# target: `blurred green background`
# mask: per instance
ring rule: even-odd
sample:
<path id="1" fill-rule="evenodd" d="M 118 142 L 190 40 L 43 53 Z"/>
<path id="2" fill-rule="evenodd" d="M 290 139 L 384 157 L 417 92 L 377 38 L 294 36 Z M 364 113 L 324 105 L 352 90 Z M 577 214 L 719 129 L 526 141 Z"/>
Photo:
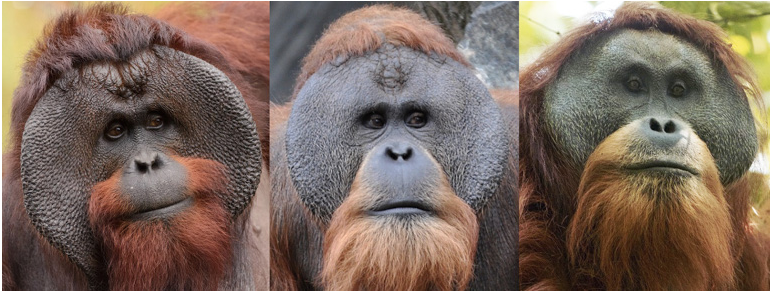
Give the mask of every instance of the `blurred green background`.
<path id="1" fill-rule="evenodd" d="M 64 11 L 79 6 L 88 6 L 95 2 L 2 2 L 2 151 L 6 151 L 8 146 L 11 105 L 13 93 L 21 78 L 21 69 L 27 53 L 42 35 L 45 25 Z M 138 13 L 152 14 L 166 2 L 136 2 L 123 2 L 132 11 Z"/>
<path id="2" fill-rule="evenodd" d="M 734 50 L 746 58 L 752 65 L 757 75 L 765 103 L 765 110 L 754 107 L 753 112 L 761 123 L 758 133 L 763 146 L 752 167 L 751 181 L 756 185 L 752 198 L 753 208 L 752 217 L 759 229 L 765 232 L 769 232 L 769 171 L 771 167 L 769 160 L 769 77 L 770 61 L 769 56 L 769 42 L 771 38 L 769 31 L 769 2 L 723 2 L 719 1 L 701 2 L 675 2 L 659 1 L 662 5 L 720 25 L 729 34 L 728 41 Z M 534 61 L 546 48 L 572 29 L 586 22 L 593 13 L 612 11 L 623 3 L 623 1 L 563 1 L 559 2 L 520 2 L 520 66 L 525 67 Z"/>

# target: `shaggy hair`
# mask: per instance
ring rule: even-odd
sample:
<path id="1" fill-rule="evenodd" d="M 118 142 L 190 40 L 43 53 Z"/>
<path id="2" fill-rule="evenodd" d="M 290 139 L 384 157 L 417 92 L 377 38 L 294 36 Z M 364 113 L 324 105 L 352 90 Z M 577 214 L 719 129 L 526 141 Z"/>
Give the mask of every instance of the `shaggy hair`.
<path id="1" fill-rule="evenodd" d="M 563 64 L 588 41 L 621 29 L 656 30 L 684 39 L 705 51 L 715 64 L 723 64 L 734 81 L 750 102 L 765 108 L 756 79 L 749 64 L 724 41 L 726 34 L 715 24 L 675 12 L 652 3 L 630 2 L 619 7 L 612 16 L 600 16 L 568 33 L 560 41 L 544 51 L 540 58 L 520 73 L 520 137 L 519 146 L 520 162 L 519 175 L 520 179 L 519 202 L 520 226 L 520 284 L 522 289 L 535 290 L 571 289 L 574 282 L 572 276 L 576 269 L 570 264 L 582 260 L 575 250 L 571 258 L 566 243 L 568 225 L 576 216 L 576 204 L 579 199 L 589 199 L 587 195 L 579 195 L 581 177 L 580 170 L 564 159 L 543 124 L 543 109 L 544 91 L 557 77 Z M 749 183 L 745 176 L 726 188 L 722 194 L 730 215 L 731 249 L 732 259 L 736 261 L 734 270 L 737 274 L 735 285 L 736 289 L 769 289 L 768 236 L 755 230 L 749 225 Z M 623 278 L 632 273 L 627 272 L 611 279 L 615 285 L 627 283 Z M 716 277 L 711 289 L 720 289 L 728 284 Z M 648 286 L 666 285 L 668 281 L 654 282 Z M 621 188 L 631 192 L 632 188 L 613 187 L 617 193 Z M 715 274 L 716 270 L 696 274 Z M 615 216 L 625 219 L 627 215 L 619 214 Z M 704 192 L 716 195 L 713 189 Z"/>
<path id="2" fill-rule="evenodd" d="M 174 157 L 188 172 L 187 194 L 193 197 L 194 205 L 170 219 L 131 220 L 130 216 L 135 212 L 126 196 L 122 195 L 120 185 L 121 171 L 117 172 L 107 180 L 97 184 L 93 189 L 89 205 L 89 217 L 91 225 L 102 244 L 102 249 L 107 260 L 107 277 L 110 290 L 169 290 L 173 289 L 196 290 L 216 290 L 231 261 L 232 251 L 231 228 L 228 214 L 221 203 L 219 196 L 226 193 L 222 183 L 226 181 L 222 164 L 210 160 Z"/>
<path id="3" fill-rule="evenodd" d="M 473 262 L 477 246 L 478 228 L 476 215 L 470 207 L 454 193 L 446 176 L 441 176 L 425 190 L 433 192 L 430 198 L 436 213 L 434 217 L 405 220 L 398 216 L 374 219 L 367 214 L 368 208 L 373 206 L 376 199 L 380 198 L 378 189 L 371 188 L 360 170 L 344 203 L 335 211 L 324 239 L 323 251 L 322 282 L 325 290 L 387 290 L 396 291 L 419 290 L 464 290 L 473 276 Z M 362 166 L 367 166 L 366 159 Z M 440 166 L 434 161 L 435 166 Z"/>

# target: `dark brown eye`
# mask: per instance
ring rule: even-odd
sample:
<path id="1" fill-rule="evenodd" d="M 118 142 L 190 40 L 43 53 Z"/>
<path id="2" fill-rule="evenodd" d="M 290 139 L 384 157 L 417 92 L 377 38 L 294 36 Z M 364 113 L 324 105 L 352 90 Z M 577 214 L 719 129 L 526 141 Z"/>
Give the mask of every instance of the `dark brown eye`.
<path id="1" fill-rule="evenodd" d="M 670 90 L 671 95 L 675 97 L 681 97 L 685 94 L 685 90 L 684 85 L 678 83 L 678 84 L 673 85 Z"/>
<path id="2" fill-rule="evenodd" d="M 427 121 L 426 116 L 424 113 L 420 112 L 414 112 L 408 117 L 406 122 L 407 126 L 415 128 L 419 128 L 424 127 Z"/>
<path id="3" fill-rule="evenodd" d="M 632 78 L 627 81 L 626 85 L 629 90 L 633 92 L 637 92 L 641 91 L 642 87 L 641 81 L 637 78 Z"/>
<path id="4" fill-rule="evenodd" d="M 105 131 L 105 135 L 108 139 L 112 140 L 116 140 L 123 136 L 125 134 L 126 130 L 126 129 L 122 124 L 118 123 L 114 123 L 110 125 L 110 127 Z"/>
<path id="5" fill-rule="evenodd" d="M 155 114 L 149 117 L 147 124 L 147 128 L 150 129 L 159 129 L 163 126 L 164 122 L 163 117 L 159 115 Z"/>
<path id="6" fill-rule="evenodd" d="M 372 129 L 379 129 L 383 128 L 386 122 L 386 118 L 379 114 L 371 114 L 367 119 L 365 123 L 365 126 Z"/>

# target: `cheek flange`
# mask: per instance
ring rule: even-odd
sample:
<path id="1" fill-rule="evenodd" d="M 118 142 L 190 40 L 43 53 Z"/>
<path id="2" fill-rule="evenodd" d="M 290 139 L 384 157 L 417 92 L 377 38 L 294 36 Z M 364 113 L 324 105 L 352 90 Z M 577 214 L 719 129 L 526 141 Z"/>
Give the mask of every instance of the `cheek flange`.
<path id="1" fill-rule="evenodd" d="M 433 93 L 434 97 L 425 98 L 427 103 L 437 103 L 441 96 L 443 106 L 451 109 L 439 108 L 431 113 L 431 120 L 442 115 L 436 111 L 451 111 L 453 121 L 431 121 L 432 126 L 451 126 L 450 130 L 435 130 L 429 142 L 420 142 L 444 169 L 454 191 L 475 210 L 479 211 L 498 189 L 508 156 L 509 132 L 505 126 L 498 107 L 483 84 L 462 65 L 450 60 L 440 65 L 430 62 L 428 57 L 417 58 L 411 66 L 415 69 L 405 81 L 400 92 L 390 92 L 380 89 L 375 83 L 368 88 L 366 82 L 350 76 L 345 70 L 361 72 L 367 70 L 366 57 L 356 57 L 348 60 L 343 66 L 333 68 L 328 64 L 310 77 L 296 96 L 288 122 L 285 141 L 289 171 L 295 188 L 304 205 L 317 217 L 326 223 L 348 195 L 355 176 L 365 155 L 372 150 L 356 140 L 351 128 L 340 122 L 358 121 L 353 109 L 367 109 L 363 103 L 386 103 L 379 101 L 372 102 L 360 97 L 368 95 L 388 97 L 425 97 L 413 93 L 424 93 L 414 88 L 429 81 L 434 81 L 439 89 Z M 354 88 L 334 91 L 330 85 Z M 436 81 L 435 76 L 452 77 L 445 80 Z M 341 77 L 347 78 L 348 83 L 341 83 Z M 430 67 L 431 71 L 417 69 Z M 412 50 L 401 47 L 395 50 Z M 335 73 L 341 76 L 328 77 Z M 350 97 L 341 95 L 350 92 Z"/>
<path id="2" fill-rule="evenodd" d="M 57 83 L 71 87 L 51 87 L 38 102 L 27 121 L 22 137 L 21 152 L 21 177 L 25 208 L 34 226 L 52 245 L 59 249 L 84 271 L 91 282 L 100 280 L 104 264 L 99 256 L 94 235 L 88 221 L 88 203 L 92 187 L 116 171 L 107 170 L 117 162 L 126 162 L 119 154 L 133 154 L 131 145 L 121 144 L 122 152 L 112 153 L 94 148 L 104 129 L 93 129 L 94 121 L 101 121 L 109 111 L 110 95 L 99 91 L 104 90 L 98 80 L 90 80 L 74 71 L 64 74 Z M 144 95 L 169 108 L 171 114 L 184 116 L 180 139 L 166 146 L 181 157 L 195 157 L 222 162 L 227 179 L 221 183 L 227 192 L 218 195 L 232 219 L 236 219 L 250 203 L 258 185 L 261 169 L 260 143 L 255 124 L 240 92 L 224 73 L 213 66 L 193 56 L 166 47 L 156 46 L 150 49 L 154 58 L 151 62 L 145 54 L 144 61 L 155 75 L 147 78 L 147 91 Z"/>

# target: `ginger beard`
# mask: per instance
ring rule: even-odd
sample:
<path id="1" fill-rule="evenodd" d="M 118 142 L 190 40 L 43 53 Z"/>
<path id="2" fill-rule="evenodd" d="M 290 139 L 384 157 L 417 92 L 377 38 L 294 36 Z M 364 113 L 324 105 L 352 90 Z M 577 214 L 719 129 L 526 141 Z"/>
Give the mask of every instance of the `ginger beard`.
<path id="1" fill-rule="evenodd" d="M 348 197 L 333 215 L 324 239 L 323 252 L 322 282 L 326 290 L 464 290 L 473 276 L 473 263 L 477 245 L 478 227 L 476 216 L 472 208 L 456 195 L 450 187 L 449 182 L 437 163 L 431 158 L 440 175 L 433 182 L 425 183 L 426 198 L 434 209 L 431 215 L 400 215 L 374 216 L 367 213 L 378 199 L 388 198 L 393 195 L 384 195 L 382 190 L 369 185 L 368 173 L 364 172 L 368 159 L 364 162 L 355 179 Z"/>
<path id="2" fill-rule="evenodd" d="M 232 258 L 231 235 L 231 226 L 228 212 L 223 208 L 219 196 L 224 194 L 225 178 L 222 164 L 211 160 L 173 157 L 187 169 L 188 179 L 187 192 L 193 199 L 193 204 L 182 211 L 168 217 L 137 220 L 131 218 L 134 211 L 129 201 L 120 192 L 121 173 L 117 172 L 107 180 L 95 185 L 90 201 L 89 218 L 97 239 L 101 240 L 107 271 L 110 290 L 215 290 Z"/>
<path id="3" fill-rule="evenodd" d="M 727 290 L 733 285 L 734 265 L 731 250 L 731 220 L 716 166 L 707 146 L 688 128 L 678 143 L 685 147 L 664 156 L 672 155 L 695 170 L 697 174 L 646 169 L 638 170 L 630 169 L 629 165 L 648 159 L 661 158 L 661 154 L 650 156 L 652 149 L 643 147 L 646 142 L 632 133 L 635 127 L 631 123 L 606 138 L 590 156 L 580 182 L 576 200 L 577 208 L 568 229 L 567 246 L 571 263 L 578 269 L 573 274 L 598 282 L 608 290 Z"/>

